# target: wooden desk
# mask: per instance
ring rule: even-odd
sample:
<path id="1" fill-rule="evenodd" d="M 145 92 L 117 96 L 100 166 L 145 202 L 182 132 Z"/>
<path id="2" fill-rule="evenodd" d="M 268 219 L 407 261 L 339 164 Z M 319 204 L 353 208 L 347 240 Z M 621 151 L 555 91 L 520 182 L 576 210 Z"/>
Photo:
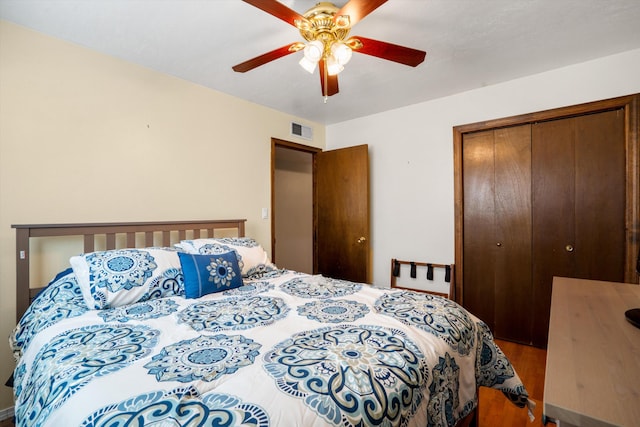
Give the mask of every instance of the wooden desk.
<path id="1" fill-rule="evenodd" d="M 547 417 L 561 421 L 561 426 L 578 426 L 582 427 L 613 426 L 640 427 L 640 329 L 635 327 L 625 319 L 624 313 L 627 309 L 640 307 L 640 286 L 636 285 L 554 277 L 553 284 L 550 323 L 546 367 L 544 397 L 544 413 Z"/>

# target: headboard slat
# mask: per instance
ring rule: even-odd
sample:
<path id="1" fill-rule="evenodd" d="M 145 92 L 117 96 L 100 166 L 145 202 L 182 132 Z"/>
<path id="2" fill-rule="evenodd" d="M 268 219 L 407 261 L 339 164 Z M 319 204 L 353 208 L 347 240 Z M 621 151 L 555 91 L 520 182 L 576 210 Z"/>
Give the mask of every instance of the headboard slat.
<path id="1" fill-rule="evenodd" d="M 135 246 L 135 233 L 133 232 L 127 232 L 126 235 L 126 247 L 129 248 L 134 248 Z"/>
<path id="2" fill-rule="evenodd" d="M 148 247 L 154 246 L 154 240 L 153 231 L 146 231 L 145 234 L 145 246 Z"/>
<path id="3" fill-rule="evenodd" d="M 16 300 L 16 308 L 17 312 L 24 312 L 29 305 L 31 300 L 29 289 L 30 272 L 29 265 L 29 229 L 16 229 L 16 275 L 17 279 Z M 27 285 L 25 290 L 18 281 L 20 280 Z"/>
<path id="4" fill-rule="evenodd" d="M 116 234 L 114 233 L 110 233 L 106 234 L 106 249 L 108 250 L 112 250 L 116 248 Z"/>
<path id="5" fill-rule="evenodd" d="M 236 230 L 235 234 L 240 237 L 245 236 L 245 225 L 246 219 L 230 219 L 230 220 L 146 222 L 105 223 L 34 224 L 24 224 L 12 225 L 16 230 L 16 318 L 18 322 L 33 299 L 42 288 L 30 288 L 29 263 L 30 259 L 29 246 L 31 237 L 83 236 L 84 253 L 95 252 L 97 236 L 106 236 L 106 243 L 107 249 L 115 249 L 118 242 L 117 235 L 126 235 L 126 247 L 133 248 L 137 247 L 136 233 L 145 233 L 144 246 L 154 246 L 154 232 L 162 232 L 162 246 L 170 246 L 172 233 L 177 231 L 178 241 L 186 239 L 187 231 L 192 231 L 195 239 L 200 237 L 200 230 L 208 230 L 210 238 L 214 236 L 215 230 L 230 229 Z"/>
<path id="6" fill-rule="evenodd" d="M 93 252 L 95 248 L 95 235 L 93 234 L 88 234 L 84 236 L 84 244 L 83 251 L 86 253 Z"/>

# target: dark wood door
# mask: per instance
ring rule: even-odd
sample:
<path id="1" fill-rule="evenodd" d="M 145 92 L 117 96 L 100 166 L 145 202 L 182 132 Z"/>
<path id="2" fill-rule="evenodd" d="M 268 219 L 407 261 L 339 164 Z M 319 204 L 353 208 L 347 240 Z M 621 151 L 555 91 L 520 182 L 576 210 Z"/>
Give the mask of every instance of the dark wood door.
<path id="1" fill-rule="evenodd" d="M 619 282 L 624 281 L 625 255 L 625 180 L 626 159 L 624 140 L 624 110 L 618 110 L 572 118 L 576 131 L 576 240 L 574 254 L 576 258 L 574 277 L 596 280 Z"/>
<path id="2" fill-rule="evenodd" d="M 465 134 L 463 143 L 464 241 L 464 306 L 489 325 L 497 337 L 514 341 L 528 343 L 530 339 L 532 318 L 531 255 L 531 189 L 530 124 L 508 128 Z"/>
<path id="3" fill-rule="evenodd" d="M 519 343 L 530 343 L 533 317 L 531 300 L 533 295 L 531 276 L 532 253 L 531 248 L 531 144 L 531 125 L 523 125 L 495 130 L 495 228 L 496 232 L 495 287 L 495 335 Z"/>
<path id="4" fill-rule="evenodd" d="M 463 189 L 463 200 L 464 212 L 463 219 L 464 241 L 463 249 L 464 269 L 464 307 L 481 319 L 493 330 L 495 329 L 495 253 L 496 249 L 495 230 L 495 163 L 494 130 L 464 134 L 462 146 L 462 155 L 464 168 Z"/>
<path id="5" fill-rule="evenodd" d="M 316 272 L 330 277 L 366 283 L 370 281 L 369 194 L 369 165 L 367 145 L 357 146 L 323 152 L 316 154 L 316 199 L 316 216 L 317 220 L 316 235 Z"/>
<path id="6" fill-rule="evenodd" d="M 546 347 L 552 279 L 554 275 L 610 281 L 639 282 L 639 274 L 634 271 L 639 256 L 640 237 L 640 178 L 640 95 L 636 94 L 591 103 L 454 127 L 455 216 L 457 301 L 468 307 L 501 334 L 496 307 L 513 305 L 513 314 L 528 313 L 532 316 L 530 344 Z M 533 297 L 529 300 L 530 310 L 515 307 L 511 296 L 493 298 L 499 286 L 503 286 L 503 275 L 515 280 L 510 286 L 519 287 L 523 281 L 506 270 L 510 262 L 497 257 L 497 250 L 488 250 L 488 243 L 499 231 L 495 223 L 502 223 L 494 209 L 498 185 L 495 179 L 500 175 L 495 164 L 483 161 L 481 170 L 477 168 L 478 163 L 489 157 L 496 161 L 496 132 L 523 125 L 531 125 L 531 255 L 530 266 Z M 487 220 L 493 214 L 495 222 L 482 225 L 481 218 Z M 504 200 L 516 198 L 519 194 L 513 193 Z"/>
<path id="7" fill-rule="evenodd" d="M 536 123 L 532 129 L 532 147 L 533 245 L 534 327 L 532 341 L 534 345 L 544 347 L 547 340 L 552 280 L 554 276 L 560 276 L 609 281 L 624 281 L 625 243 L 625 173 L 624 112 L 620 109 L 610 111 Z"/>
<path id="8" fill-rule="evenodd" d="M 625 255 L 625 173 L 624 114 L 622 109 L 467 134 L 463 137 L 464 245 L 464 305 L 490 325 L 498 338 L 545 347 L 547 340 L 552 280 L 554 275 L 608 281 L 624 281 Z"/>

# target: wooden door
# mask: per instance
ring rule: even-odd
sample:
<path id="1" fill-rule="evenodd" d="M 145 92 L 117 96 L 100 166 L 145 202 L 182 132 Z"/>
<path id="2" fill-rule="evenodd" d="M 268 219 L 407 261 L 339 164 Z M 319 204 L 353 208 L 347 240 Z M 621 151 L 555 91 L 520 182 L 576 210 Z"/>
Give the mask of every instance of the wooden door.
<path id="1" fill-rule="evenodd" d="M 571 277 L 574 267 L 574 259 L 565 246 L 575 242 L 574 218 L 575 214 L 575 146 L 574 130 L 562 119 L 534 124 L 531 137 L 536 141 L 532 150 L 532 172 L 533 180 L 532 195 L 535 201 L 533 205 L 533 226 L 536 231 L 533 234 L 533 250 L 535 261 L 532 266 L 534 290 L 533 304 L 535 320 L 531 341 L 537 346 L 546 347 L 548 331 L 552 283 L 553 276 Z"/>
<path id="2" fill-rule="evenodd" d="M 316 158 L 316 225 L 316 272 L 330 277 L 366 283 L 370 281 L 369 196 L 369 166 L 367 145 L 346 148 L 317 153 Z"/>
<path id="3" fill-rule="evenodd" d="M 464 306 L 485 321 L 499 338 L 528 343 L 531 335 L 532 309 L 531 266 L 530 124 L 514 127 L 466 134 L 463 141 L 464 243 Z"/>
<path id="4" fill-rule="evenodd" d="M 495 130 L 495 227 L 496 231 L 495 288 L 495 335 L 500 338 L 522 343 L 530 343 L 533 316 L 531 270 L 532 255 L 531 250 L 532 223 L 531 214 L 531 126 L 528 124 Z"/>
<path id="5" fill-rule="evenodd" d="M 487 323 L 492 330 L 495 328 L 495 264 L 494 260 L 496 248 L 495 231 L 495 207 L 494 203 L 495 185 L 495 160 L 494 131 L 488 131 L 465 134 L 462 147 L 462 155 L 464 167 L 463 193 L 464 215 L 463 221 L 464 237 L 463 255 L 464 259 L 464 307 Z"/>
<path id="6" fill-rule="evenodd" d="M 573 119 L 576 132 L 576 224 L 576 240 L 574 254 L 576 258 L 574 277 L 605 281 L 624 282 L 625 265 L 625 187 L 626 163 L 624 129 L 624 110 L 611 111 L 577 117 Z"/>
<path id="7" fill-rule="evenodd" d="M 534 345 L 545 346 L 547 339 L 552 281 L 553 276 L 559 276 L 608 281 L 624 281 L 625 263 L 625 176 L 624 111 L 620 109 L 604 112 L 536 123 L 532 130 L 533 218 L 533 240 L 534 328 L 532 340 Z"/>
<path id="8" fill-rule="evenodd" d="M 496 322 L 493 316 L 498 302 L 483 294 L 485 288 L 495 293 L 495 286 L 474 287 L 478 276 L 499 277 L 501 273 L 493 273 L 496 264 L 477 264 L 472 251 L 480 232 L 475 229 L 473 219 L 489 215 L 488 204 L 474 201 L 474 194 L 481 199 L 484 191 L 495 191 L 496 182 L 473 183 L 472 179 L 481 179 L 496 173 L 495 168 L 481 172 L 467 168 L 475 163 L 469 155 L 474 139 L 494 131 L 527 124 L 531 124 L 531 213 L 531 278 L 533 297 L 530 301 L 533 316 L 531 343 L 541 347 L 546 346 L 552 275 L 640 283 L 640 276 L 636 271 L 640 242 L 640 94 L 595 102 L 454 127 L 454 144 L 456 299 L 493 326 Z M 475 148 L 478 157 L 491 155 L 495 157 L 495 152 L 479 146 Z M 495 225 L 481 232 L 496 232 Z M 511 286 L 520 286 L 517 279 Z M 495 134 L 489 139 L 494 143 Z M 475 232 L 469 236 L 469 229 Z"/>

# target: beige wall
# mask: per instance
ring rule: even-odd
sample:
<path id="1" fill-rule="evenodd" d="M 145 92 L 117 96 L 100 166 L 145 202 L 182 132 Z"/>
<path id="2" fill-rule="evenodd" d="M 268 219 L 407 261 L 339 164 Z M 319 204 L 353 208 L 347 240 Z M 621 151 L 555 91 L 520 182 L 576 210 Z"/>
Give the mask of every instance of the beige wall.
<path id="1" fill-rule="evenodd" d="M 134 221 L 247 218 L 247 235 L 254 237 L 270 251 L 270 221 L 261 219 L 261 207 L 270 207 L 270 153 L 272 137 L 323 147 L 324 127 L 193 84 L 0 21 L 0 378 L 2 385 L 9 376 L 14 364 L 6 339 L 15 324 L 15 233 L 10 224 L 73 222 Z M 313 127 L 314 141 L 297 141 L 289 133 L 291 119 Z M 0 385 L 0 411 L 13 405 L 10 389 Z"/>

